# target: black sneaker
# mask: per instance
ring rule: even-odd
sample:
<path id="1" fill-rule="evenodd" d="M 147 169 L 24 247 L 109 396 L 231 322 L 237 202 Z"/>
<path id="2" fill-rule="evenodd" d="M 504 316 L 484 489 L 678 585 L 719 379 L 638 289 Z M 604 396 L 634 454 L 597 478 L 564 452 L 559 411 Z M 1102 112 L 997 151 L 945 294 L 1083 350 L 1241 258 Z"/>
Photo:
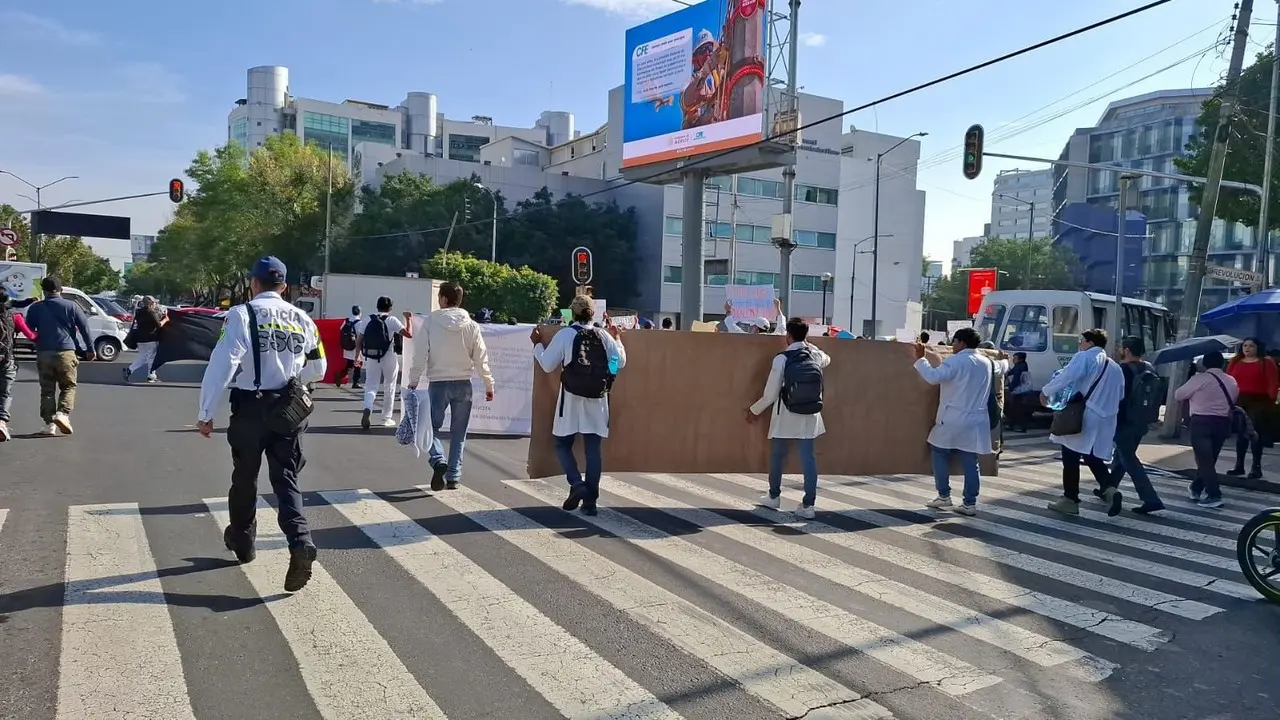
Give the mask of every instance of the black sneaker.
<path id="1" fill-rule="evenodd" d="M 240 563 L 245 564 L 252 562 L 256 557 L 255 541 L 256 531 L 256 526 L 252 526 L 247 534 L 234 533 L 232 528 L 229 524 L 224 531 L 224 544 L 226 548 L 234 553 Z"/>
<path id="2" fill-rule="evenodd" d="M 290 553 L 290 563 L 285 577 L 284 590 L 291 593 L 296 592 L 304 588 L 312 577 L 312 565 L 316 559 L 317 549 L 312 543 L 291 548 Z"/>
<path id="3" fill-rule="evenodd" d="M 371 413 L 371 409 L 365 409 L 362 411 L 361 424 L 361 428 L 366 431 L 370 429 L 371 425 L 370 421 Z"/>
<path id="4" fill-rule="evenodd" d="M 588 504 L 584 503 L 581 509 L 582 514 L 588 516 L 598 516 L 598 511 L 597 506 L 593 503 Z"/>
<path id="5" fill-rule="evenodd" d="M 577 484 L 572 486 L 566 499 L 562 505 L 562 509 L 566 511 L 573 511 L 579 507 L 586 492 L 585 486 L 581 484 Z"/>
<path id="6" fill-rule="evenodd" d="M 456 480 L 450 480 L 446 482 L 445 489 L 448 490 L 456 490 L 461 487 L 460 482 Z"/>
<path id="7" fill-rule="evenodd" d="M 1122 507 L 1123 497 L 1121 492 L 1114 488 L 1108 488 L 1104 493 L 1104 498 L 1109 504 L 1107 514 L 1110 517 L 1114 517 L 1120 514 Z"/>
<path id="8" fill-rule="evenodd" d="M 431 491 L 438 492 L 444 489 L 446 485 L 444 476 L 447 470 L 447 465 L 443 463 L 433 466 L 433 473 L 430 484 Z"/>
<path id="9" fill-rule="evenodd" d="M 1100 499 L 1105 499 L 1105 490 L 1102 488 L 1096 488 L 1092 490 L 1093 495 Z"/>

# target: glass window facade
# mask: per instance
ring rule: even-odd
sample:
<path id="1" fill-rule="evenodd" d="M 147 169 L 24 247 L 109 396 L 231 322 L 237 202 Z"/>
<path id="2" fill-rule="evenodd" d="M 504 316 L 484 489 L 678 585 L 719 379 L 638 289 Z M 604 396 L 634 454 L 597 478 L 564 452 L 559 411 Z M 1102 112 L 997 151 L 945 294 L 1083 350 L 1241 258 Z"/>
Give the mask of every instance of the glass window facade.
<path id="1" fill-rule="evenodd" d="M 664 266 L 663 271 L 663 282 L 670 284 L 680 284 L 682 281 L 682 267 L 678 266 Z"/>
<path id="2" fill-rule="evenodd" d="M 792 291 L 818 292 L 822 292 L 823 288 L 821 276 L 797 274 L 792 274 Z M 826 291 L 831 292 L 835 286 L 833 277 L 827 284 Z"/>
<path id="3" fill-rule="evenodd" d="M 351 125 L 351 142 L 353 146 L 362 142 L 371 142 L 393 146 L 399 146 L 395 124 L 357 120 L 352 120 Z"/>
<path id="4" fill-rule="evenodd" d="M 534 150 L 516 148 L 513 152 L 513 164 L 519 166 L 524 166 L 541 167 L 541 155 L 538 151 Z"/>
<path id="5" fill-rule="evenodd" d="M 664 234 L 674 236 L 678 236 L 682 235 L 683 225 L 682 218 L 674 216 L 666 216 L 664 219 Z"/>
<path id="6" fill-rule="evenodd" d="M 737 182 L 739 194 L 758 197 L 782 199 L 785 193 L 785 188 L 782 182 L 742 176 L 738 178 Z"/>
<path id="7" fill-rule="evenodd" d="M 480 162 L 480 148 L 489 143 L 490 139 L 485 136 L 479 136 L 456 134 L 450 134 L 448 139 L 449 151 L 449 159 L 471 162 Z"/>
<path id="8" fill-rule="evenodd" d="M 310 144 L 315 143 L 327 149 L 331 146 L 333 151 L 341 156 L 345 160 L 349 159 L 350 125 L 350 120 L 347 118 L 318 113 L 305 112 L 303 120 L 303 139 L 305 143 Z"/>
<path id="9" fill-rule="evenodd" d="M 229 141 L 233 141 L 244 148 L 248 148 L 248 122 L 247 118 L 239 118 L 234 121 L 229 129 Z"/>
<path id="10" fill-rule="evenodd" d="M 838 190 L 833 188 L 826 188 L 808 185 L 796 184 L 795 189 L 796 195 L 795 200 L 801 202 L 831 205 L 838 205 Z"/>
<path id="11" fill-rule="evenodd" d="M 827 249 L 834 250 L 836 243 L 836 235 L 832 233 L 804 230 L 795 230 L 793 240 L 801 247 Z"/>

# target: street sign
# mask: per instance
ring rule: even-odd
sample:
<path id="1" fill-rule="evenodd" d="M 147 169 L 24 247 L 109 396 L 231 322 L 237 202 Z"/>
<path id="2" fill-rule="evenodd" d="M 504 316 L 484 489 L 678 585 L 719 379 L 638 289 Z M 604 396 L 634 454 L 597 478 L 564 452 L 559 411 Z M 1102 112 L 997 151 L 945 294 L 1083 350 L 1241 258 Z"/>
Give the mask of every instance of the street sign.
<path id="1" fill-rule="evenodd" d="M 16 245 L 19 240 L 16 231 L 10 228 L 0 228 L 0 246 L 9 247 Z"/>
<path id="2" fill-rule="evenodd" d="M 1212 265 L 1206 266 L 1206 276 L 1210 278 L 1218 279 L 1244 285 L 1261 285 L 1263 278 L 1262 274 L 1258 272 Z"/>

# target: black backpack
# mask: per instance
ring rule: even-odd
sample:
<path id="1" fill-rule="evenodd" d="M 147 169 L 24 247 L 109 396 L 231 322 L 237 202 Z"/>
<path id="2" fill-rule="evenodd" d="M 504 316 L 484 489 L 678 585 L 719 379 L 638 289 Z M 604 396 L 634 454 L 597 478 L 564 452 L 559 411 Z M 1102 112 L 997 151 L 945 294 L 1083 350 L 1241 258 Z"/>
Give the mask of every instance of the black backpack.
<path id="1" fill-rule="evenodd" d="M 786 359 L 784 367 L 782 385 L 780 393 L 781 404 L 785 406 L 790 413 L 801 415 L 814 415 L 820 413 L 823 407 L 823 373 L 821 367 L 812 353 L 805 347 L 781 353 Z"/>
<path id="2" fill-rule="evenodd" d="M 367 358 L 377 360 L 382 359 L 392 347 L 392 343 L 385 318 L 375 314 L 370 316 L 363 335 L 363 353 Z"/>
<path id="3" fill-rule="evenodd" d="M 356 334 L 355 329 L 359 321 L 348 318 L 341 327 L 340 336 L 340 345 L 343 351 L 354 351 L 356 348 Z"/>
<path id="4" fill-rule="evenodd" d="M 997 380 L 995 361 L 988 358 L 991 363 L 991 383 L 987 401 L 987 411 L 990 429 L 994 430 L 999 427 L 1002 419 L 1002 411 L 997 393 Z"/>
<path id="5" fill-rule="evenodd" d="M 593 328 L 573 328 L 576 333 L 573 342 L 571 362 L 565 365 L 561 374 L 561 382 L 563 390 L 568 393 L 587 398 L 603 398 L 610 390 L 615 377 L 610 371 L 608 354 L 600 331 Z"/>
<path id="6" fill-rule="evenodd" d="M 1159 411 L 1164 399 L 1164 385 L 1160 377 L 1149 363 L 1144 362 L 1132 368 L 1134 375 L 1129 393 L 1125 399 L 1126 407 L 1126 420 L 1129 425 L 1144 428 L 1159 420 Z"/>
<path id="7" fill-rule="evenodd" d="M 0 309 L 0 361 L 9 362 L 13 356 L 13 346 L 15 335 L 15 329 L 14 310 L 6 306 Z"/>

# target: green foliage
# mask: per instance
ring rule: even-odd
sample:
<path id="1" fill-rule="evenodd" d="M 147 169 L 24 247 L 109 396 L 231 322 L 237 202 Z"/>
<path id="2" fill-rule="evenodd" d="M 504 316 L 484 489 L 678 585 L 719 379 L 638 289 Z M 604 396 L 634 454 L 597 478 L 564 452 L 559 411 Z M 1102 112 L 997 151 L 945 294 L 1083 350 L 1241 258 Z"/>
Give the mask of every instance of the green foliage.
<path id="1" fill-rule="evenodd" d="M 555 279 L 526 267 L 514 269 L 504 264 L 494 263 L 457 252 L 440 252 L 422 265 L 423 276 L 434 279 L 456 281 L 464 287 L 463 307 L 473 312 L 486 307 L 493 311 L 499 320 L 504 322 L 512 318 L 524 322 L 536 322 L 547 317 L 555 305 L 557 292 Z"/>
<path id="2" fill-rule="evenodd" d="M 74 287 L 89 293 L 118 290 L 120 284 L 120 274 L 112 268 L 108 260 L 99 256 L 78 237 L 44 235 L 33 245 L 28 221 L 25 216 L 16 215 L 16 210 L 8 205 L 0 205 L 0 222 L 7 222 L 17 233 L 20 239 L 15 249 L 18 262 L 45 263 L 47 274 L 58 276 L 66 286 Z"/>
<path id="3" fill-rule="evenodd" d="M 1258 54 L 1253 64 L 1244 69 L 1238 81 L 1238 109 L 1230 124 L 1230 134 L 1223 177 L 1227 180 L 1263 185 L 1268 109 L 1270 102 L 1270 82 L 1274 53 L 1267 51 Z M 1186 144 L 1186 156 L 1173 160 L 1177 170 L 1184 174 L 1206 178 L 1213 141 L 1221 114 L 1221 97 L 1227 86 L 1224 80 L 1216 89 L 1215 96 L 1204 103 L 1198 122 L 1198 133 Z M 1260 199 L 1255 193 L 1223 188 L 1215 210 L 1216 217 L 1255 228 L 1259 222 Z M 1270 199 L 1268 222 L 1270 231 L 1280 229 L 1280 193 L 1274 193 Z M 1189 192 L 1191 202 L 1199 204 L 1203 188 L 1199 185 L 1192 185 Z M 1280 180 L 1280 167 L 1273 167 L 1272 184 Z"/>
<path id="4" fill-rule="evenodd" d="M 969 268 L 994 268 L 1002 271 L 997 280 L 997 289 L 1069 289 L 1077 287 L 1073 272 L 1077 262 L 1067 249 L 1054 247 L 1049 238 L 1037 238 L 1032 240 L 988 238 L 971 251 Z M 940 326 L 946 321 L 967 318 L 968 273 L 962 268 L 952 268 L 949 275 L 939 278 L 930 294 L 923 299 L 931 321 Z"/>

